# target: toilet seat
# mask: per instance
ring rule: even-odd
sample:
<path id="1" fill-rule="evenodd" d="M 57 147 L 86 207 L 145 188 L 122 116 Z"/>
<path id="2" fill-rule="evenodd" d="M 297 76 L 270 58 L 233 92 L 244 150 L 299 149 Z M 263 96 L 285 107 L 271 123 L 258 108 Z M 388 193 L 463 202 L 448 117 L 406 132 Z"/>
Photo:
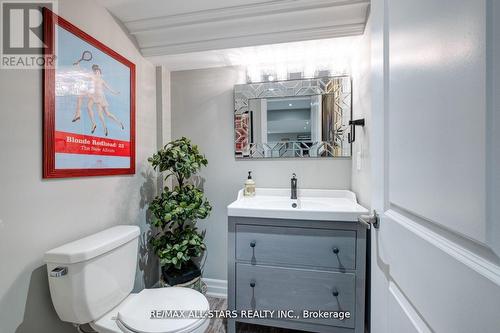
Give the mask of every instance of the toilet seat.
<path id="1" fill-rule="evenodd" d="M 132 298 L 126 300 L 120 308 L 116 318 L 116 323 L 123 332 L 130 333 L 179 333 L 192 332 L 209 321 L 206 317 L 189 318 L 189 317 L 178 319 L 173 318 L 151 319 L 151 311 L 163 311 L 174 310 L 190 312 L 188 311 L 195 311 L 198 316 L 204 312 L 209 310 L 209 304 L 206 298 L 200 293 L 192 289 L 179 287 L 171 287 L 169 288 L 145 289 Z"/>

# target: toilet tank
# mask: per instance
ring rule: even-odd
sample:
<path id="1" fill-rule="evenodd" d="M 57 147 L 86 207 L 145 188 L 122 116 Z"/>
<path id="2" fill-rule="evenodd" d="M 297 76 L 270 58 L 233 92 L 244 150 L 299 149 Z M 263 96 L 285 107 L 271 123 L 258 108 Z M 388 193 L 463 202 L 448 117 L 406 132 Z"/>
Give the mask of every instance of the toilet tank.
<path id="1" fill-rule="evenodd" d="M 45 253 L 44 257 L 47 267 L 50 292 L 52 301 L 59 318 L 63 321 L 80 324 L 91 322 L 97 319 L 113 308 L 129 295 L 133 288 L 137 263 L 139 227 L 119 225 L 56 248 Z"/>

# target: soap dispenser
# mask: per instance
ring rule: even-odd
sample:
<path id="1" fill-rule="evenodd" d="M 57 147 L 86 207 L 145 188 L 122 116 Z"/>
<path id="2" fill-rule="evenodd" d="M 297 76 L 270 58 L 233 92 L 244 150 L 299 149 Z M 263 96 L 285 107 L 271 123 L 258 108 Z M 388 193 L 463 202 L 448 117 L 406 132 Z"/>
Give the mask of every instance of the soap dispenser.
<path id="1" fill-rule="evenodd" d="M 251 173 L 251 171 L 248 171 L 248 176 L 246 182 L 245 180 L 244 189 L 244 196 L 254 196 L 255 194 L 255 182 L 252 178 Z"/>

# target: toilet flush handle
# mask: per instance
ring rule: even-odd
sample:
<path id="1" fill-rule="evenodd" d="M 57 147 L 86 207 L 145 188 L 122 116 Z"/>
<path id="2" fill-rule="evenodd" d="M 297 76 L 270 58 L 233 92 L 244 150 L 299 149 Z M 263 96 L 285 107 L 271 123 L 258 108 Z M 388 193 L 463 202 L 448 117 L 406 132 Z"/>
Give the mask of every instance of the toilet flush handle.
<path id="1" fill-rule="evenodd" d="M 55 268 L 51 271 L 50 272 L 50 277 L 61 277 L 67 274 L 69 268 L 60 266 Z"/>

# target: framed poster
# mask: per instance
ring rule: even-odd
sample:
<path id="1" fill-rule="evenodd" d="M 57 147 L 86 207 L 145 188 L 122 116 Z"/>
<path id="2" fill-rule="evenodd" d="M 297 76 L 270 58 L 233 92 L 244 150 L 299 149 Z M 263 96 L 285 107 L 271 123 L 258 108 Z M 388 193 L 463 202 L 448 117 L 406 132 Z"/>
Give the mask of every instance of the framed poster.
<path id="1" fill-rule="evenodd" d="M 53 178 L 131 174 L 135 174 L 135 65 L 125 58 L 48 9 L 44 9 L 44 26 L 45 58 L 54 60 L 45 62 L 44 73 L 44 129 L 43 178 Z"/>

